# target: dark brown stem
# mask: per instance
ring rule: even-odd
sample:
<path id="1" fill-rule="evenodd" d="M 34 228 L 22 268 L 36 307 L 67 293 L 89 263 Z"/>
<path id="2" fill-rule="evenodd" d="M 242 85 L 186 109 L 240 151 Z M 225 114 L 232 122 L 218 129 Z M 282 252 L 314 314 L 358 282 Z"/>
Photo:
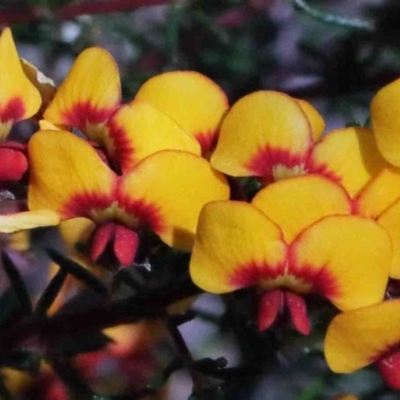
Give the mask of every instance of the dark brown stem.
<path id="1" fill-rule="evenodd" d="M 0 11 L 0 25 L 8 25 L 18 23 L 25 23 L 39 20 L 49 16 L 57 20 L 66 20 L 75 18 L 82 15 L 88 15 L 106 13 L 130 11 L 143 6 L 150 6 L 170 3 L 171 0 L 98 0 L 92 1 L 88 1 L 75 4 L 70 4 L 57 8 L 50 8 L 27 5 L 23 7 L 11 7 L 8 9 Z"/>

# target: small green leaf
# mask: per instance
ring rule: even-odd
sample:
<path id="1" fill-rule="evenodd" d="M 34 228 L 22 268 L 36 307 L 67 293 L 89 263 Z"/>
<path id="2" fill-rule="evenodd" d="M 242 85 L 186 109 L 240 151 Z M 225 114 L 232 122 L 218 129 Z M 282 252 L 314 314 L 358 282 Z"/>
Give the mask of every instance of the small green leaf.
<path id="1" fill-rule="evenodd" d="M 36 306 L 35 313 L 38 315 L 45 315 L 50 307 L 53 303 L 60 291 L 64 283 L 67 276 L 67 272 L 61 268 L 57 273 L 52 279 L 44 291 L 39 300 Z"/>
<path id="2" fill-rule="evenodd" d="M 30 298 L 24 281 L 17 268 L 7 253 L 3 252 L 2 255 L 2 262 L 3 266 L 18 300 L 23 311 L 26 315 L 30 315 L 32 312 L 32 306 Z"/>
<path id="3" fill-rule="evenodd" d="M 96 277 L 86 269 L 77 263 L 66 257 L 55 250 L 51 249 L 46 249 L 49 256 L 54 262 L 58 264 L 61 269 L 68 273 L 69 273 L 88 286 L 94 291 L 105 297 L 108 295 L 108 290 L 101 280 Z"/>

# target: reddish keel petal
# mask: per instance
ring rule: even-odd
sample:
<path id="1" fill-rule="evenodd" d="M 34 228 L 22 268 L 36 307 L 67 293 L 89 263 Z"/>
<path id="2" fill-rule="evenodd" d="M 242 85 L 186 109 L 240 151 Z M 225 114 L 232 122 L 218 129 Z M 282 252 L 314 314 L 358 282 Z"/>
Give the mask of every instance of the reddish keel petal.
<path id="1" fill-rule="evenodd" d="M 110 222 L 105 224 L 98 227 L 93 236 L 91 246 L 91 251 L 90 255 L 91 261 L 95 263 L 97 260 L 103 253 L 108 245 L 114 237 L 116 229 L 116 223 Z"/>
<path id="2" fill-rule="evenodd" d="M 308 317 L 306 303 L 304 297 L 289 291 L 286 291 L 284 295 L 285 295 L 285 304 L 290 314 L 293 324 L 299 333 L 306 335 L 310 334 L 310 325 Z"/>
<path id="3" fill-rule="evenodd" d="M 382 376 L 385 381 L 392 389 L 399 390 L 400 388 L 400 350 L 392 353 L 382 358 L 378 362 L 378 368 Z"/>
<path id="4" fill-rule="evenodd" d="M 258 327 L 259 331 L 263 331 L 269 328 L 275 321 L 279 313 L 282 308 L 283 302 L 283 294 L 282 290 L 278 289 L 271 291 L 265 292 L 261 295 L 259 300 L 258 317 Z"/>
<path id="5" fill-rule="evenodd" d="M 139 242 L 139 238 L 138 233 L 122 225 L 116 225 L 115 231 L 114 248 L 114 253 L 116 257 L 122 266 L 128 266 L 132 264 L 134 260 L 137 250 Z"/>
<path id="6" fill-rule="evenodd" d="M 27 170 L 28 168 L 28 162 L 26 157 L 23 152 L 2 146 L 0 149 L 0 158 L 1 162 L 0 167 L 0 182 L 13 181 L 19 181 Z"/>

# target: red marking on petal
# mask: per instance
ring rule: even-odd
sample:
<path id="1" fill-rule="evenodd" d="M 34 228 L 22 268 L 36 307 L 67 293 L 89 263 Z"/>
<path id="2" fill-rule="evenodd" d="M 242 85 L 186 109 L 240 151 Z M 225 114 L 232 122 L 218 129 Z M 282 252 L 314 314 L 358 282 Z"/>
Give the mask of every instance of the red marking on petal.
<path id="1" fill-rule="evenodd" d="M 74 104 L 71 109 L 63 113 L 63 124 L 70 125 L 78 128 L 82 131 L 85 132 L 87 128 L 87 124 L 97 125 L 98 124 L 105 123 L 115 111 L 118 107 L 119 104 L 117 104 L 113 107 L 103 108 L 98 108 L 88 101 L 84 102 L 79 102 Z"/>
<path id="2" fill-rule="evenodd" d="M 397 350 L 379 359 L 378 364 L 378 368 L 382 376 L 385 381 L 391 388 L 396 390 L 400 390 L 400 350 Z"/>
<path id="3" fill-rule="evenodd" d="M 108 122 L 109 136 L 112 139 L 114 148 L 111 156 L 113 161 L 118 165 L 122 172 L 126 172 L 134 166 L 135 162 L 135 150 L 132 141 L 130 140 L 126 131 L 122 126 L 118 124 L 112 119 Z"/>
<path id="4" fill-rule="evenodd" d="M 307 308 L 305 300 L 303 297 L 295 293 L 288 291 L 286 291 L 284 295 L 285 297 L 285 304 L 288 310 L 292 320 L 293 324 L 298 332 L 304 335 L 308 335 L 310 332 L 310 325 L 307 312 Z"/>
<path id="5" fill-rule="evenodd" d="M 250 169 L 255 176 L 262 177 L 265 183 L 270 183 L 275 181 L 273 168 L 279 166 L 283 166 L 289 169 L 297 167 L 304 168 L 309 154 L 299 154 L 293 153 L 286 149 L 272 147 L 267 145 L 259 150 L 256 155 L 254 155 L 252 159 L 248 161 L 246 168 Z"/>
<path id="6" fill-rule="evenodd" d="M 86 192 L 84 193 L 80 193 L 73 196 L 71 198 L 64 206 L 61 212 L 64 218 L 83 217 L 87 217 L 91 219 L 90 212 L 94 210 L 99 211 L 104 210 L 110 207 L 115 199 L 114 193 L 111 194 L 95 192 Z"/>
<path id="7" fill-rule="evenodd" d="M 122 225 L 117 224 L 115 230 L 114 249 L 114 253 L 119 262 L 121 266 L 130 266 L 133 262 L 136 255 L 137 250 L 139 242 L 139 238 L 138 233 Z"/>
<path id="8" fill-rule="evenodd" d="M 230 284 L 239 288 L 243 288 L 248 287 L 255 286 L 259 285 L 262 280 L 273 279 L 284 275 L 284 262 L 275 266 L 270 266 L 266 264 L 258 264 L 254 262 L 237 267 L 234 272 L 230 277 L 229 282 Z"/>
<path id="9" fill-rule="evenodd" d="M 0 121 L 3 123 L 10 121 L 16 122 L 22 119 L 25 113 L 25 106 L 22 99 L 18 97 L 16 97 L 9 100 L 4 106 L 0 108 Z"/>
<path id="10" fill-rule="evenodd" d="M 1 146 L 0 149 L 0 182 L 15 182 L 21 180 L 23 176 L 26 172 L 28 168 L 28 161 L 26 155 L 21 151 Z"/>
<path id="11" fill-rule="evenodd" d="M 263 331 L 269 328 L 276 321 L 278 314 L 282 311 L 283 305 L 283 291 L 279 289 L 275 290 L 262 293 L 259 300 L 258 313 L 258 330 Z"/>
<path id="12" fill-rule="evenodd" d="M 194 135 L 194 136 L 199 143 L 201 147 L 202 151 L 202 156 L 204 157 L 210 155 L 215 148 L 216 147 L 219 135 L 219 130 L 215 130 L 213 131 L 205 132 L 201 132 Z"/>
<path id="13" fill-rule="evenodd" d="M 103 254 L 106 249 L 108 244 L 113 240 L 115 234 L 116 228 L 116 224 L 111 222 L 100 226 L 97 228 L 92 238 L 91 244 L 90 255 L 91 261 L 95 263 L 99 257 Z"/>
<path id="14" fill-rule="evenodd" d="M 136 199 L 123 194 L 119 193 L 117 197 L 119 206 L 124 209 L 126 213 L 135 217 L 138 221 L 138 226 L 143 227 L 148 227 L 154 231 L 158 233 L 164 231 L 164 222 L 161 214 L 160 207 L 156 204 L 148 202 L 143 199 Z"/>
<path id="15" fill-rule="evenodd" d="M 342 184 L 342 178 L 337 175 L 331 170 L 330 169 L 328 165 L 322 163 L 318 163 L 310 157 L 306 165 L 307 172 L 309 173 L 322 175 L 336 183 L 341 184 Z"/>

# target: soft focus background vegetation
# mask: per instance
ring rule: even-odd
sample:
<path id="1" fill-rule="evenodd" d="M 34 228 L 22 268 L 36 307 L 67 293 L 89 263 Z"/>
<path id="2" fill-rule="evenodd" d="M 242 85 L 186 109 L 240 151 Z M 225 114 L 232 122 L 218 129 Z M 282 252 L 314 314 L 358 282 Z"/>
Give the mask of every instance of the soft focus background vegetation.
<path id="1" fill-rule="evenodd" d="M 124 99 L 131 100 L 139 86 L 149 77 L 166 70 L 189 69 L 200 71 L 216 81 L 227 91 L 231 104 L 243 95 L 259 89 L 278 90 L 310 101 L 326 118 L 328 130 L 350 124 L 368 124 L 369 102 L 379 88 L 400 76 L 400 5 L 398 1 L 363 0 L 355 1 L 308 1 L 310 5 L 321 11 L 349 19 L 337 18 L 335 23 L 327 23 L 296 8 L 291 0 L 236 0 L 130 1 L 6 0 L 0 1 L 0 25 L 11 25 L 20 53 L 58 83 L 62 81 L 76 56 L 88 46 L 104 46 L 116 59 L 121 73 Z M 183 325 L 181 330 L 195 359 L 225 357 L 229 368 L 245 364 L 245 369 L 227 371 L 225 380 L 211 378 L 210 391 L 203 399 L 307 400 L 332 399 L 338 394 L 348 392 L 362 395 L 361 399 L 397 399 L 396 395 L 385 389 L 376 373 L 371 369 L 348 376 L 336 376 L 327 370 L 322 353 L 324 325 L 314 331 L 310 338 L 304 338 L 290 332 L 275 332 L 258 335 L 241 308 L 233 306 L 226 308 L 221 300 L 212 295 L 204 295 L 193 304 L 198 316 L 195 321 Z M 171 379 L 169 400 L 186 399 L 190 393 L 190 379 L 185 372 L 174 373 Z M 24 267 L 25 275 L 36 276 L 37 261 Z M 313 317 L 317 320 L 326 311 L 322 306 Z M 240 293 L 229 298 L 231 304 L 241 300 Z M 34 290 L 41 287 L 40 283 L 30 285 Z"/>

